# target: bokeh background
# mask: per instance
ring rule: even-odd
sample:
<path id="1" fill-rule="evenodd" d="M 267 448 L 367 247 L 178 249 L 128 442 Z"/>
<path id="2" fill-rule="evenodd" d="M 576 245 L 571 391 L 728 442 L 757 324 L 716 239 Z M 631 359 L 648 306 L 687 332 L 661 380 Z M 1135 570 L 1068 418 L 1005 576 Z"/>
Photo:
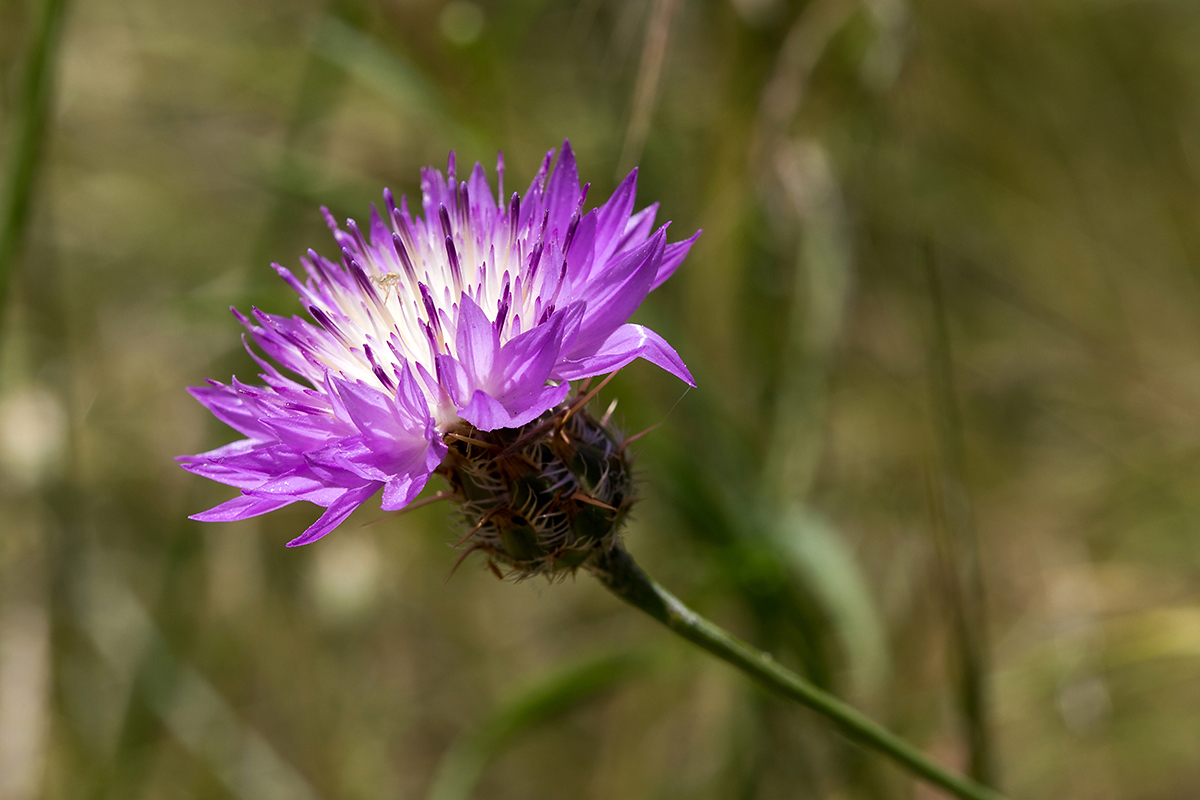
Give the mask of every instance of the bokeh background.
<path id="1" fill-rule="evenodd" d="M 318 513 L 298 505 L 250 522 L 210 526 L 186 520 L 231 492 L 177 469 L 171 457 L 212 448 L 233 437 L 183 391 L 206 378 L 254 377 L 227 306 L 300 310 L 268 262 L 294 263 L 307 247 L 333 252 L 317 207 L 362 219 L 385 185 L 413 196 L 420 165 L 507 159 L 509 187 L 527 185 L 543 152 L 570 136 L 595 202 L 639 163 L 639 206 L 657 199 L 675 240 L 705 229 L 686 264 L 636 315 L 675 344 L 700 384 L 692 391 L 643 362 L 625 369 L 604 393 L 629 432 L 662 424 L 637 444 L 644 497 L 626 539 L 639 561 L 685 600 L 952 765 L 999 783 L 1013 798 L 1195 798 L 1200 786 L 1200 4 L 1180 0 L 223 0 L 0 0 L 0 133 L 10 210 L 22 165 L 37 168 L 10 255 L 0 340 L 0 798 L 326 800 L 401 798 L 930 798 L 938 795 L 841 739 L 810 712 L 770 696 L 609 596 L 586 574 L 559 582 L 499 582 L 474 559 L 449 578 L 458 531 L 437 504 L 388 521 L 371 503 L 319 544 L 284 548 Z M 49 68 L 43 130 L 31 138 L 28 78 L 36 63 Z"/>

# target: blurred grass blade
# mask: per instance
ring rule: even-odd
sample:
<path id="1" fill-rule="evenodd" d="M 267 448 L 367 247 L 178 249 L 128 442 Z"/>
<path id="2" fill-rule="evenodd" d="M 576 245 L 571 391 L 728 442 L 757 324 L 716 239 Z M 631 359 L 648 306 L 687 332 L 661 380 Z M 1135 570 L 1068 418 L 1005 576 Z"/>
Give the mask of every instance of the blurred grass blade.
<path id="1" fill-rule="evenodd" d="M 777 54 L 773 71 L 763 90 L 758 111 L 758 137 L 763 140 L 759 144 L 771 151 L 783 140 L 790 124 L 803 102 L 813 73 L 834 37 L 860 7 L 858 0 L 816 0 L 803 5 Z"/>
<path id="2" fill-rule="evenodd" d="M 971 777 L 988 786 L 996 786 L 997 773 L 992 746 L 989 706 L 987 620 L 978 538 L 971 501 L 966 488 L 964 431 L 956 396 L 953 361 L 944 292 L 932 244 L 926 243 L 923 260 L 928 284 L 932 321 L 930 387 L 942 472 L 932 491 L 935 531 L 941 534 L 938 542 L 956 634 L 960 675 L 959 700 L 967 734 Z"/>
<path id="3" fill-rule="evenodd" d="M 656 0 L 648 22 L 636 84 L 630 123 L 618 162 L 619 166 L 615 176 L 618 181 L 639 161 L 650 129 L 668 46 L 672 25 L 680 0 Z"/>
<path id="4" fill-rule="evenodd" d="M 5 173 L 2 220 L 0 224 L 0 319 L 2 319 L 14 262 L 22 242 L 39 165 L 45 145 L 47 122 L 52 102 L 56 58 L 65 14 L 66 0 L 43 0 L 24 63 L 21 88 Z"/>
<path id="5" fill-rule="evenodd" d="M 465 734 L 450 747 L 439 765 L 428 796 L 428 800 L 466 800 L 488 761 L 519 734 L 570 710 L 602 693 L 645 667 L 649 658 L 642 652 L 620 652 L 607 654 L 555 671 L 498 707 L 476 730 Z"/>
<path id="6" fill-rule="evenodd" d="M 801 582 L 816 598 L 829 616 L 835 633 L 841 642 L 848 661 L 856 694 L 869 695 L 880 687 L 890 671 L 890 661 L 884 629 L 866 579 L 854 555 L 836 530 L 826 520 L 797 505 L 783 515 L 775 528 L 774 537 L 782 554 Z"/>
<path id="7" fill-rule="evenodd" d="M 786 143 L 774 155 L 775 174 L 789 197 L 802 233 L 796 264 L 786 343 L 779 363 L 780 377 L 773 412 L 770 446 L 765 461 L 763 485 L 769 499 L 781 504 L 802 500 L 810 488 L 824 444 L 828 403 L 828 369 L 842 334 L 855 280 L 855 255 L 842 192 L 826 149 L 813 139 Z"/>
<path id="8" fill-rule="evenodd" d="M 196 759 L 206 764 L 233 796 L 247 800 L 319 800 L 320 794 L 293 765 L 285 761 L 261 733 L 248 724 L 200 671 L 174 656 L 163 634 L 140 600 L 124 583 L 112 576 L 116 571 L 113 560 L 93 553 L 81 575 L 73 582 L 71 602 L 77 622 L 107 666 L 125 684 L 132 685 L 161 722 Z"/>

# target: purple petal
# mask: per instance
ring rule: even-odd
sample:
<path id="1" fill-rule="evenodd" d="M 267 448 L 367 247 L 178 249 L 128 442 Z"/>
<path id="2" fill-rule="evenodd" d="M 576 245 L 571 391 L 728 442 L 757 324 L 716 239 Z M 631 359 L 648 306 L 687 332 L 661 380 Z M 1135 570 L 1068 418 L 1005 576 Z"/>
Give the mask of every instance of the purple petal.
<path id="1" fill-rule="evenodd" d="M 561 152 L 547 187 L 546 206 L 549 212 L 548 228 L 552 234 L 556 232 L 560 236 L 565 236 L 568 223 L 579 203 L 580 189 L 579 179 L 575 157 L 569 141 L 564 141 Z"/>
<path id="2" fill-rule="evenodd" d="M 211 387 L 189 387 L 188 392 L 220 420 L 244 435 L 259 440 L 269 440 L 275 437 L 260 424 L 261 414 L 256 404 L 240 395 L 232 388 L 218 384 Z"/>
<path id="3" fill-rule="evenodd" d="M 438 382 L 446 391 L 456 407 L 461 407 L 467 403 L 474 391 L 475 387 L 466 369 L 456 360 L 451 356 L 443 354 L 436 356 L 436 363 Z"/>
<path id="4" fill-rule="evenodd" d="M 568 286 L 575 287 L 584 285 L 589 277 L 595 263 L 595 245 L 599 214 L 597 209 L 593 209 L 582 217 L 571 243 L 567 256 L 568 267 L 566 279 Z"/>
<path id="5" fill-rule="evenodd" d="M 362 437 L 351 437 L 322 452 L 319 457 L 311 460 L 322 462 L 314 466 L 314 470 L 319 474 L 342 485 L 356 485 L 360 479 L 387 482 L 402 476 L 428 476 L 440 463 L 446 453 L 446 446 L 431 426 L 429 439 L 414 439 L 405 447 L 382 451 L 374 447 Z"/>
<path id="6" fill-rule="evenodd" d="M 261 498 L 287 497 L 294 501 L 301 500 L 324 506 L 329 505 L 345 488 L 344 484 L 331 483 L 328 479 L 315 473 L 309 465 L 304 465 L 289 472 L 272 477 L 256 488 L 242 490 L 249 496 Z M 344 471 L 338 478 L 354 480 L 354 486 L 361 481 Z"/>
<path id="7" fill-rule="evenodd" d="M 506 343 L 501 351 L 498 367 L 500 374 L 497 396 L 502 400 L 508 396 L 526 392 L 544 386 L 561 354 L 571 347 L 587 304 L 576 302 L 566 308 L 558 310 L 543 324 L 523 333 Z"/>
<path id="8" fill-rule="evenodd" d="M 360 382 L 338 382 L 338 389 L 348 412 L 363 435 L 364 443 L 381 469 L 392 475 L 409 470 L 412 464 L 423 460 L 432 442 L 440 442 L 427 407 L 413 408 L 412 397 L 406 397 L 403 412 L 391 397 Z"/>
<path id="9" fill-rule="evenodd" d="M 604 339 L 618 326 L 625 322 L 646 296 L 660 265 L 665 244 L 665 229 L 660 229 L 644 245 L 626 254 L 600 272 L 582 294 L 587 303 L 578 338 L 569 358 L 574 359 Z"/>
<path id="10" fill-rule="evenodd" d="M 468 181 L 468 193 L 472 214 L 478 216 L 485 225 L 491 225 L 497 214 L 496 200 L 493 195 L 483 167 L 477 161 Z"/>
<path id="11" fill-rule="evenodd" d="M 202 455 L 178 459 L 183 469 L 221 483 L 245 490 L 255 489 L 276 475 L 290 472 L 303 464 L 302 456 L 283 445 L 267 445 L 249 440 L 242 440 Z M 248 442 L 252 447 L 244 447 Z"/>
<path id="12" fill-rule="evenodd" d="M 403 431 L 397 430 L 399 421 L 394 403 L 386 394 L 359 381 L 351 381 L 333 378 L 332 382 L 354 426 L 366 436 L 385 445 L 393 443 Z"/>
<path id="13" fill-rule="evenodd" d="M 353 429 L 331 415 L 303 415 L 301 416 L 273 418 L 261 420 L 263 426 L 275 433 L 280 442 L 300 452 L 318 449 L 326 445 L 333 439 L 353 433 Z"/>
<path id="14" fill-rule="evenodd" d="M 381 508 L 386 511 L 395 511 L 404 508 L 416 498 L 427 484 L 431 472 L 407 474 L 396 477 L 385 484 L 381 502 Z"/>
<path id="15" fill-rule="evenodd" d="M 637 169 L 635 168 L 622 182 L 607 202 L 598 208 L 599 213 L 595 238 L 596 263 L 602 264 L 615 252 L 617 244 L 623 236 L 633 208 L 636 189 Z"/>
<path id="16" fill-rule="evenodd" d="M 421 384 L 427 393 L 433 398 L 430 402 L 430 406 L 434 413 L 442 414 L 455 405 L 446 389 L 421 363 L 416 362 L 416 372 Z"/>
<path id="17" fill-rule="evenodd" d="M 630 217 L 624 232 L 616 244 L 615 252 L 620 253 L 643 242 L 651 233 L 660 203 L 655 202 Z"/>
<path id="18" fill-rule="evenodd" d="M 251 439 L 243 439 L 232 442 L 210 451 L 201 454 L 178 456 L 175 460 L 186 468 L 190 464 L 202 461 L 211 461 L 245 454 L 263 446 L 263 442 Z"/>
<path id="19" fill-rule="evenodd" d="M 461 299 L 457 325 L 456 348 L 457 359 L 463 366 L 474 385 L 486 385 L 485 381 L 491 376 L 500 349 L 499 334 L 486 315 L 470 297 L 464 294 Z"/>
<path id="20" fill-rule="evenodd" d="M 666 245 L 660 266 L 651 287 L 651 291 L 657 288 L 671 276 L 682 262 L 701 233 L 698 229 L 689 239 Z"/>
<path id="21" fill-rule="evenodd" d="M 545 154 L 538 171 L 533 180 L 525 196 L 521 198 L 521 205 L 519 223 L 520 228 L 525 229 L 533 223 L 540 224 L 544 209 L 544 193 L 546 185 L 546 180 L 555 151 L 551 149 Z"/>
<path id="22" fill-rule="evenodd" d="M 404 362 L 403 367 L 399 372 L 395 400 L 399 413 L 414 420 L 428 420 L 430 416 L 428 403 L 408 362 Z"/>
<path id="23" fill-rule="evenodd" d="M 556 386 L 544 386 L 512 400 L 507 407 L 495 398 L 482 391 L 477 391 L 468 405 L 459 411 L 460 416 L 480 430 L 487 431 L 508 428 L 517 428 L 530 422 L 560 403 L 564 399 L 570 388 L 566 381 Z"/>
<path id="24" fill-rule="evenodd" d="M 292 547 L 308 544 L 321 538 L 336 528 L 360 505 L 380 488 L 380 483 L 372 482 L 362 487 L 346 490 L 331 503 L 319 519 L 297 538 L 289 542 L 287 546 Z"/>
<path id="25" fill-rule="evenodd" d="M 289 497 L 267 498 L 250 497 L 242 495 L 203 512 L 190 516 L 189 519 L 205 522 L 225 522 L 242 520 L 267 513 L 289 505 L 296 501 Z"/>
<path id="26" fill-rule="evenodd" d="M 555 371 L 555 377 L 564 380 L 574 380 L 610 372 L 624 366 L 637 358 L 642 358 L 658 366 L 694 387 L 695 383 L 689 371 L 673 348 L 657 333 L 640 325 L 626 323 L 619 327 L 591 354 L 562 364 Z"/>

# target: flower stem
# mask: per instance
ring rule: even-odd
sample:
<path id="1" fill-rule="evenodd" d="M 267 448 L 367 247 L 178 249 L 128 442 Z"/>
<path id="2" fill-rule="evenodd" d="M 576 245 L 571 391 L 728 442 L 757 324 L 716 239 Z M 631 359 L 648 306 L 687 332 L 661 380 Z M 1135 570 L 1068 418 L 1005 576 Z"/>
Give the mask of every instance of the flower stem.
<path id="1" fill-rule="evenodd" d="M 933 762 L 921 751 L 856 710 L 774 661 L 770 655 L 754 648 L 697 614 L 646 574 L 623 548 L 618 547 L 598 555 L 590 564 L 591 572 L 614 594 L 653 617 L 684 638 L 743 671 L 771 690 L 803 704 L 834 722 L 849 737 L 892 758 L 912 773 L 964 800 L 1004 800 L 1002 795 L 963 776 L 953 773 Z"/>

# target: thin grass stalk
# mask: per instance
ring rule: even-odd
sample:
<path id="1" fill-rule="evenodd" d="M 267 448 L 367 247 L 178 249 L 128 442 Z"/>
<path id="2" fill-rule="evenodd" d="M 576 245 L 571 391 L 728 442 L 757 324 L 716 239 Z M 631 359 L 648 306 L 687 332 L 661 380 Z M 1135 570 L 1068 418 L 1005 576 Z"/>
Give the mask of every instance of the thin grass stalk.
<path id="1" fill-rule="evenodd" d="M 630 122 L 619 159 L 615 177 L 618 181 L 639 161 L 649 133 L 668 47 L 673 20 L 681 0 L 657 0 L 648 21 L 642 55 L 637 78 Z"/>
<path id="2" fill-rule="evenodd" d="M 964 722 L 968 747 L 969 773 L 976 781 L 996 787 L 998 778 L 990 724 L 988 672 L 989 662 L 986 626 L 985 594 L 973 508 L 965 484 L 963 427 L 956 397 L 952 352 L 942 282 L 931 246 L 927 245 L 923 260 L 929 289 L 932 323 L 930 386 L 932 406 L 935 412 L 941 475 L 931 488 L 934 524 L 953 622 L 959 667 L 958 701 Z"/>
<path id="3" fill-rule="evenodd" d="M 758 650 L 697 614 L 646 574 L 624 548 L 618 547 L 598 557 L 590 567 L 596 578 L 622 600 L 645 612 L 680 636 L 739 669 L 770 690 L 804 705 L 830 720 L 848 737 L 891 758 L 911 773 L 965 800 L 1004 800 L 1002 795 L 966 777 L 958 775 L 935 763 L 914 746 L 876 723 L 855 709 L 779 664 L 767 653 Z"/>
<path id="4" fill-rule="evenodd" d="M 52 102 L 55 66 L 67 0 L 45 0 L 41 5 L 23 65 L 22 80 L 5 171 L 3 190 L 3 216 L 0 220 L 0 320 L 4 312 L 14 263 L 23 241 L 36 179 L 45 144 L 47 123 Z"/>

